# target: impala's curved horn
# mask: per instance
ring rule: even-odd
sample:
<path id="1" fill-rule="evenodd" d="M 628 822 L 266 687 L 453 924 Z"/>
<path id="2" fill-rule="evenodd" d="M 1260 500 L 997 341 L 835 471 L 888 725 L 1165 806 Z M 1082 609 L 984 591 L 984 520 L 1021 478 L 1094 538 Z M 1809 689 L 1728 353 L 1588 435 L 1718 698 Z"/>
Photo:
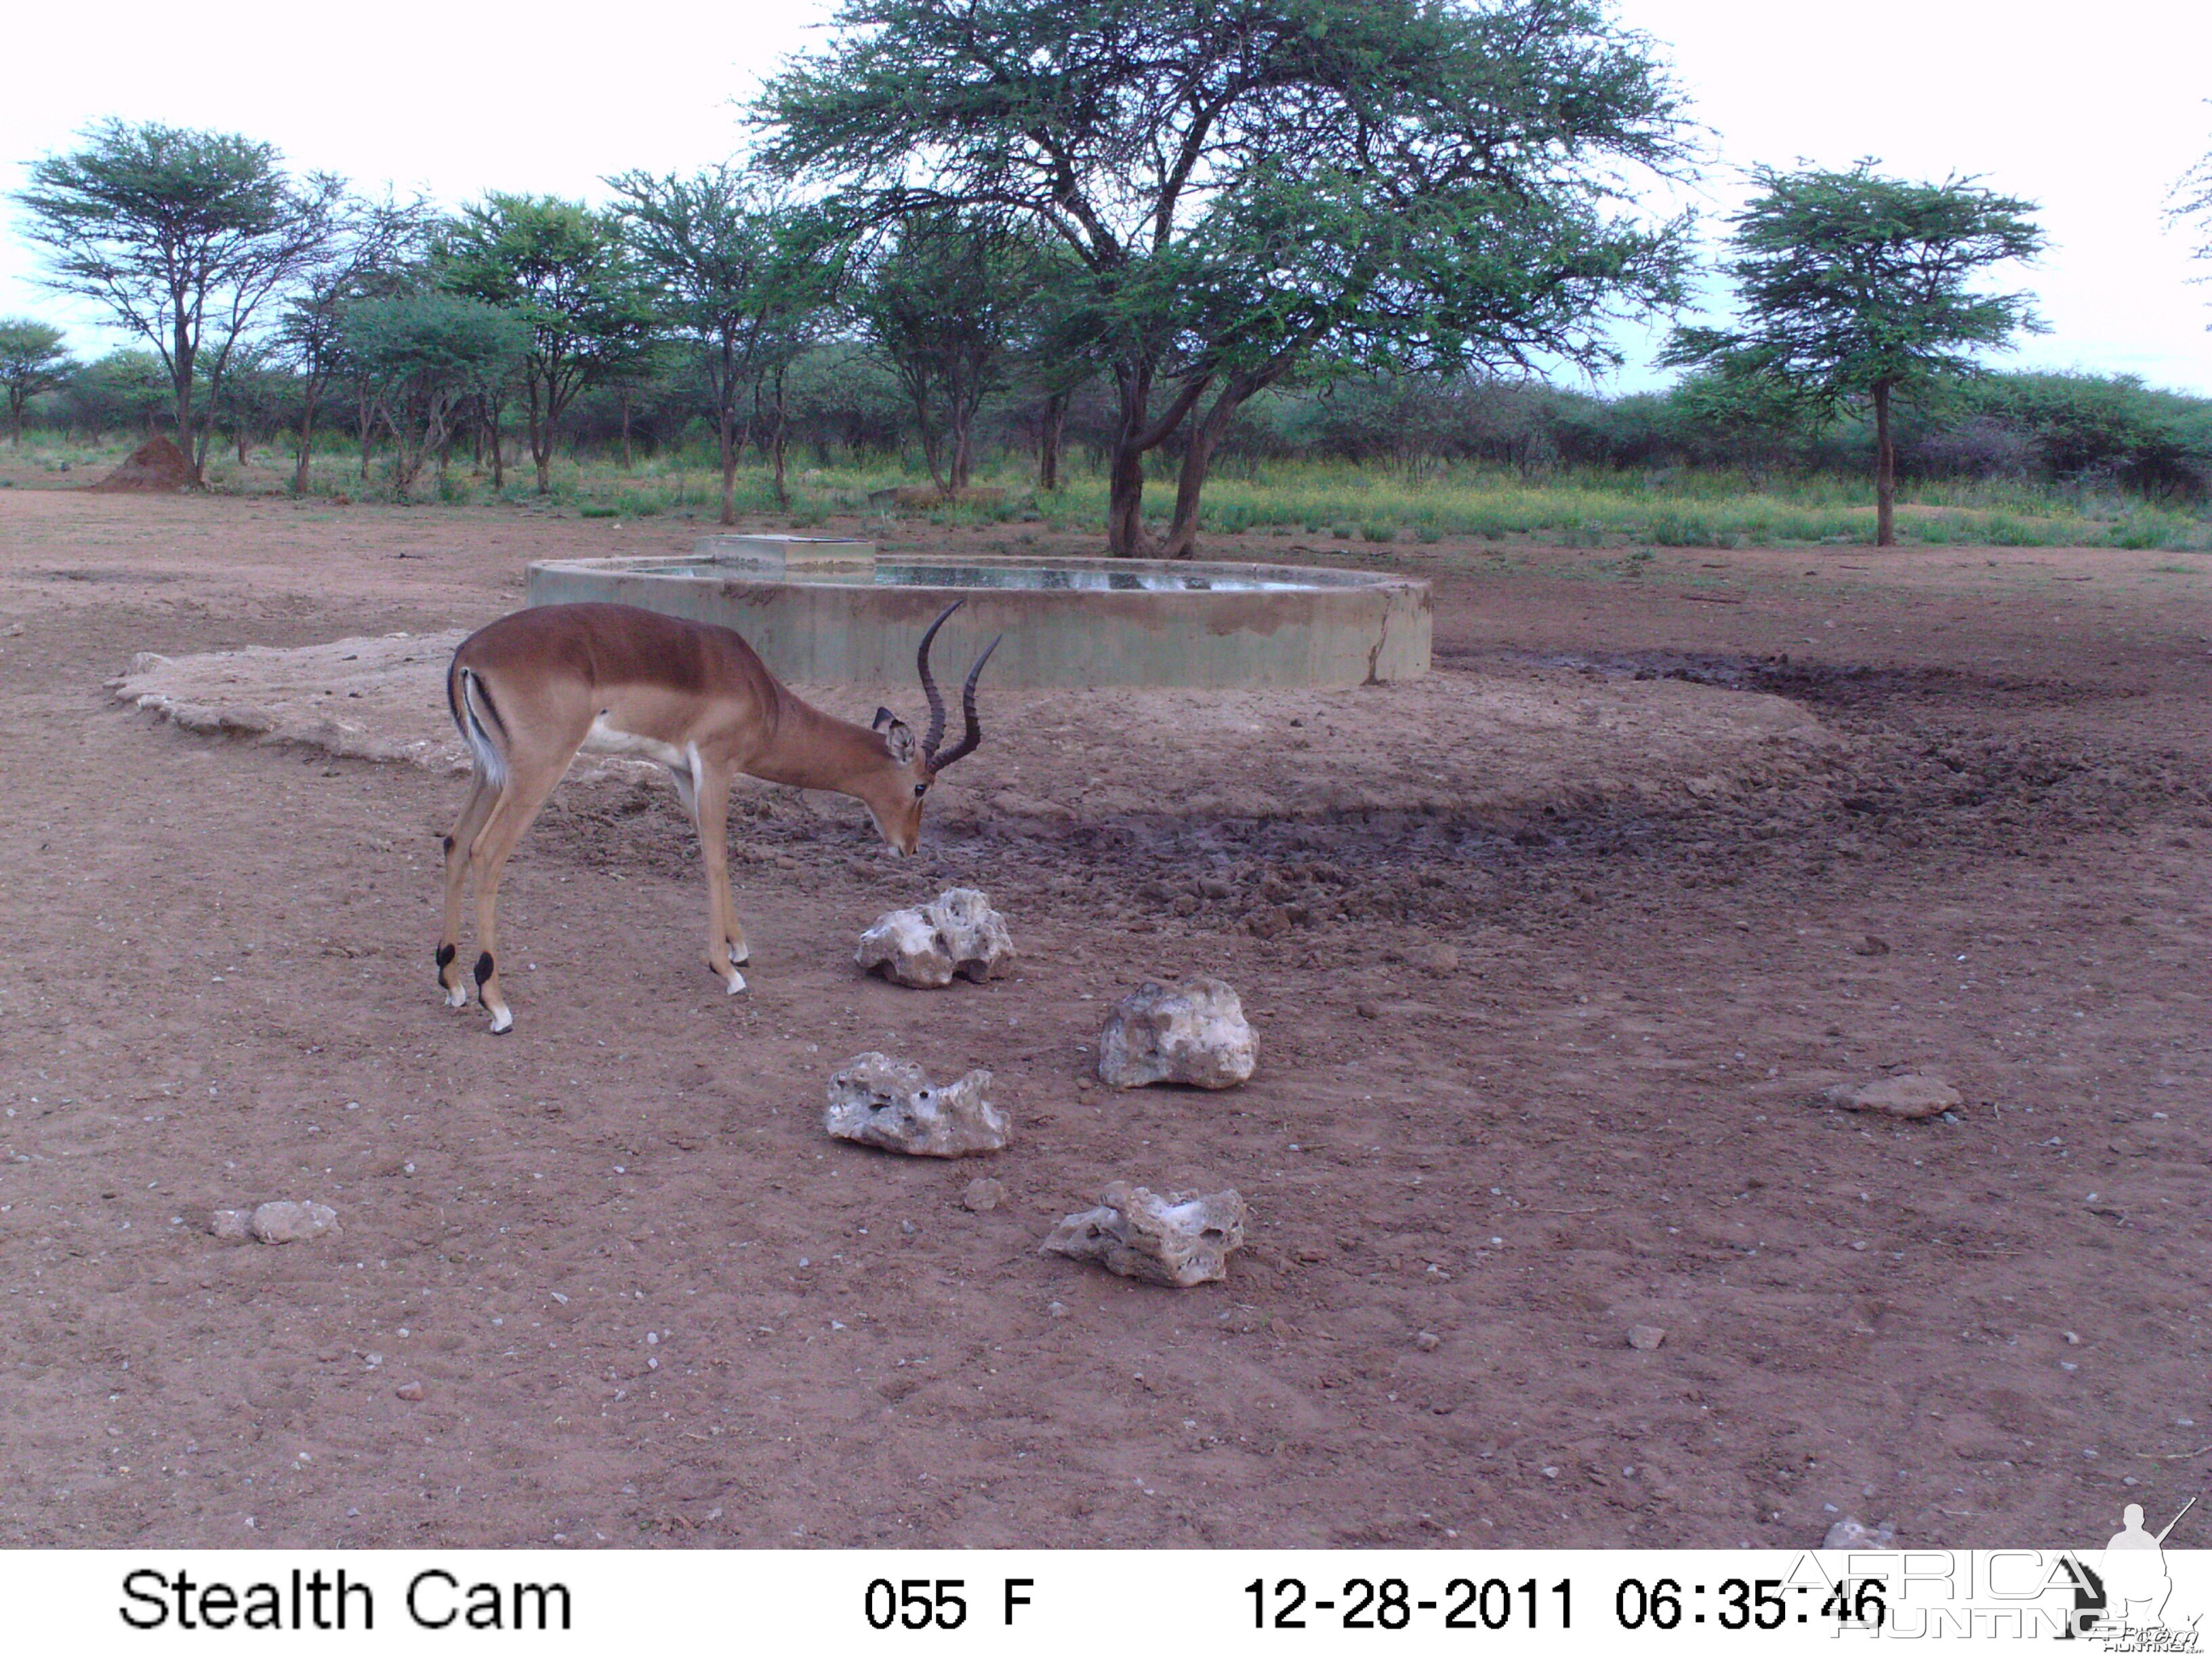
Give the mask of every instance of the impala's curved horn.
<path id="1" fill-rule="evenodd" d="M 925 759 L 933 765 L 937 749 L 943 738 L 946 720 L 945 706 L 930 668 L 930 650 L 935 636 L 948 618 L 966 601 L 956 600 L 941 612 L 922 636 L 917 656 L 917 666 L 921 684 L 930 710 L 930 720 L 921 746 Z"/>
<path id="2" fill-rule="evenodd" d="M 982 735 L 976 708 L 976 688 L 984 666 L 1004 637 L 1000 635 L 995 637 L 975 662 L 963 686 L 963 702 L 965 731 L 961 741 L 951 750 L 940 757 L 932 757 L 932 772 L 939 772 L 974 751 L 980 744 Z"/>

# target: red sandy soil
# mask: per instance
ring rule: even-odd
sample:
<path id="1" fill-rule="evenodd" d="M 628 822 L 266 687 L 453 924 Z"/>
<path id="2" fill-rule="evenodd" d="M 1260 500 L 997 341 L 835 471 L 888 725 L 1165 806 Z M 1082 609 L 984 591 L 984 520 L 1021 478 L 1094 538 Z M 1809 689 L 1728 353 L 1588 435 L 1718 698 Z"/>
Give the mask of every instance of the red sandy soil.
<path id="1" fill-rule="evenodd" d="M 1654 795 L 1570 789 L 1376 808 L 1297 803 L 1297 740 L 1358 750 L 1359 711 L 1211 755 L 1208 793 L 1164 753 L 1152 797 L 1095 793 L 1088 751 L 985 745 L 920 862 L 886 861 L 851 804 L 757 795 L 735 830 L 753 990 L 726 1000 L 697 962 L 698 860 L 671 792 L 612 778 L 568 785 L 524 846 L 505 886 L 517 1035 L 441 1009 L 431 980 L 435 842 L 460 803 L 460 781 L 422 769 L 180 729 L 111 696 L 133 658 L 472 626 L 517 604 L 526 557 L 685 548 L 696 526 L 21 489 L 0 493 L 0 1545 L 1812 1545 L 1839 1512 L 1895 1522 L 1906 1544 L 2094 1542 L 2130 1500 L 2163 1519 L 2212 1474 L 2204 965 L 2211 914 L 2205 558 L 2043 550 L 1602 552 L 1444 543 L 1388 561 L 1436 581 L 1439 673 L 1558 696 L 1711 688 L 1789 700 L 1833 738 L 1820 764 Z M 1226 1285 L 1171 1293 L 1036 1255 L 1048 1224 L 1121 1176 L 1162 1188 L 1240 1188 L 1257 1219 Z M 1260 1075 L 1235 1093 L 1111 1092 L 1084 1083 L 1103 1008 L 1129 985 L 1208 970 L 1237 983 L 1262 1034 Z M 866 1048 L 995 1073 L 1018 1139 L 992 1161 L 902 1162 L 823 1137 L 823 1078 Z M 927 994 L 855 978 L 851 941 L 878 911 L 959 882 L 984 886 L 1012 921 L 1024 963 L 1015 979 Z M 1867 1120 L 1818 1103 L 1827 1082 L 1936 1071 L 1966 1096 L 1956 1122 Z M 216 1240 L 209 1210 L 282 1195 L 335 1205 L 342 1234 L 281 1249 Z M 1011 1196 L 980 1215 L 957 1199 L 985 1171 Z M 994 792 L 1073 804 L 1064 815 L 994 809 Z M 1248 783 L 1283 810 L 1237 814 Z"/>

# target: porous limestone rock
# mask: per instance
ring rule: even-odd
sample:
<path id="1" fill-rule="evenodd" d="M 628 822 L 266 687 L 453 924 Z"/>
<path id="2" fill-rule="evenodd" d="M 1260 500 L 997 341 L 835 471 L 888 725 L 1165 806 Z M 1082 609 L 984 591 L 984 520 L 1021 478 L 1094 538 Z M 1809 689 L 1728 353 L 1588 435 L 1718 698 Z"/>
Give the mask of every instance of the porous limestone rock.
<path id="1" fill-rule="evenodd" d="M 1174 1287 L 1187 1287 L 1226 1278 L 1226 1255 L 1243 1246 L 1247 1206 L 1234 1188 L 1209 1194 L 1173 1194 L 1164 1198 L 1142 1187 L 1119 1181 L 1105 1188 L 1099 1207 L 1065 1217 L 1042 1247 L 1040 1252 L 1096 1262 L 1116 1274 Z"/>
<path id="2" fill-rule="evenodd" d="M 337 1216 L 332 1207 L 317 1201 L 276 1200 L 261 1204 L 253 1211 L 249 1225 L 253 1237 L 266 1244 L 278 1244 L 314 1239 L 335 1229 Z"/>
<path id="3" fill-rule="evenodd" d="M 855 960 L 863 971 L 880 970 L 893 981 L 913 988 L 933 988 L 948 985 L 956 975 L 980 983 L 1008 972 L 1015 954 L 1005 921 L 981 891 L 957 887 L 945 891 L 927 906 L 888 912 L 861 934 Z"/>
<path id="4" fill-rule="evenodd" d="M 1218 1091 L 1249 1080 L 1256 1066 L 1256 1038 L 1234 989 L 1217 978 L 1201 978 L 1176 991 L 1148 982 L 1122 1000 L 1109 1017 L 1099 1043 L 1098 1075 L 1114 1087 L 1132 1088 L 1167 1081 Z"/>
<path id="5" fill-rule="evenodd" d="M 249 1235 L 251 1212 L 245 1209 L 224 1209 L 213 1212 L 210 1222 L 210 1231 L 216 1237 L 234 1241 L 244 1241 Z"/>
<path id="6" fill-rule="evenodd" d="M 870 1051 L 845 1062 L 830 1079 L 823 1126 L 829 1134 L 882 1149 L 918 1156 L 952 1158 L 998 1151 L 1006 1146 L 1012 1132 L 1008 1119 L 986 1098 L 993 1074 L 978 1068 L 944 1088 L 932 1086 L 920 1065 Z"/>
<path id="7" fill-rule="evenodd" d="M 1939 1077 L 1914 1073 L 1905 1073 L 1857 1085 L 1838 1085 L 1825 1091 L 1827 1103 L 1854 1111 L 1873 1112 L 1911 1120 L 1929 1118 L 1960 1106 L 1962 1097 L 1959 1091 Z"/>

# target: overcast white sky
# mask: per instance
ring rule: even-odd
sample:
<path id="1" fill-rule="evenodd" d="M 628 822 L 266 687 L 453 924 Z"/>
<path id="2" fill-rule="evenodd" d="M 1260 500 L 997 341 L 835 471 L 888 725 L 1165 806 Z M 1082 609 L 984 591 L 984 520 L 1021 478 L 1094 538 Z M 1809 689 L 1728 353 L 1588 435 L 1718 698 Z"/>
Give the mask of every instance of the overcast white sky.
<path id="1" fill-rule="evenodd" d="M 1722 160 L 1698 195 L 1715 218 L 1741 199 L 1741 170 L 1753 163 L 1843 165 L 1868 154 L 1902 177 L 1981 173 L 1990 186 L 2039 201 L 2051 250 L 2021 276 L 2052 329 L 2008 360 L 2018 364 L 2136 373 L 2154 383 L 2212 395 L 2212 286 L 2191 284 L 2190 240 L 2159 219 L 2166 192 L 2212 140 L 2212 3 L 2201 0 L 2112 0 L 2065 9 L 2027 0 L 1852 0 L 1818 6 L 1774 0 L 1619 0 L 1622 17 L 1663 42 Z M 367 9 L 245 0 L 213 6 L 106 0 L 92 15 L 27 4 L 13 9 L 7 50 L 17 70 L 0 107 L 0 189 L 21 188 L 21 165 L 108 114 L 231 130 L 275 142 L 296 167 L 332 169 L 365 185 L 391 180 L 454 204 L 489 189 L 598 195 L 600 175 L 631 167 L 689 168 L 738 149 L 742 134 L 732 103 L 829 13 L 822 1 L 679 0 L 586 11 L 380 0 Z M 33 253 L 13 233 L 14 204 L 0 201 L 0 313 L 35 313 L 70 325 L 80 351 L 111 343 L 84 312 L 37 288 Z M 1650 385 L 1648 338 L 1635 337 L 1623 386 Z"/>

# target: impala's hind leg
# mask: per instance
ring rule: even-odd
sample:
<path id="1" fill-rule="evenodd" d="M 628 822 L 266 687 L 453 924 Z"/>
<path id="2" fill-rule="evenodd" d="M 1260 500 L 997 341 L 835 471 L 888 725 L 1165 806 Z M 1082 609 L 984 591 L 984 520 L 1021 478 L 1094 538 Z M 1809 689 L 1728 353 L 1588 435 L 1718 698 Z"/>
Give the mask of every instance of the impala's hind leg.
<path id="1" fill-rule="evenodd" d="M 466 1006 L 467 990 L 458 962 L 458 938 L 471 847 L 497 799 L 498 791 L 481 768 L 474 773 L 471 793 L 452 830 L 443 840 L 444 899 L 441 930 L 435 954 L 438 980 L 448 1006 L 458 1009 Z"/>
<path id="2" fill-rule="evenodd" d="M 534 757 L 511 756 L 507 777 L 471 848 L 470 872 L 475 887 L 478 954 L 472 969 L 482 1003 L 492 1017 L 491 1031 L 500 1035 L 512 1029 L 513 1015 L 501 990 L 498 970 L 496 899 L 506 862 L 568 767 L 581 741 L 581 733 L 562 750 Z"/>
<path id="3" fill-rule="evenodd" d="M 727 868 L 726 821 L 732 775 L 728 771 L 700 763 L 693 780 L 692 799 L 694 818 L 699 834 L 708 890 L 708 924 L 706 963 L 732 995 L 745 989 L 745 981 L 738 968 L 750 958 L 741 925 L 736 920 Z"/>

